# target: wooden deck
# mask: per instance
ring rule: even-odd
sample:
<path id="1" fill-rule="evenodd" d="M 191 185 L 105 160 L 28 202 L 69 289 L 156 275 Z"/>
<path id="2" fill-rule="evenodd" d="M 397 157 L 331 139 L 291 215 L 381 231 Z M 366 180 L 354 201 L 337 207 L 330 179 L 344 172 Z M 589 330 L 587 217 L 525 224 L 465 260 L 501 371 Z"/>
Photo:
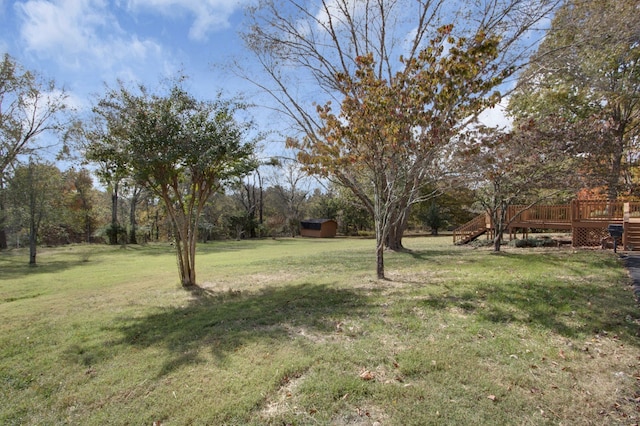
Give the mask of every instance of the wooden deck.
<path id="1" fill-rule="evenodd" d="M 599 200 L 574 200 L 571 204 L 561 205 L 536 205 L 531 207 L 520 205 L 510 206 L 507 211 L 508 231 L 511 239 L 515 237 L 515 233 L 519 231 L 526 235 L 531 229 L 572 232 L 572 243 L 573 247 L 588 246 L 598 246 L 602 245 L 603 240 L 609 238 L 608 227 L 611 224 L 623 225 L 624 229 L 622 247 L 632 250 L 636 248 L 640 249 L 640 202 L 634 202 Z M 473 220 L 455 230 L 453 236 L 454 244 L 464 244 L 472 241 L 482 235 L 492 238 L 495 231 L 488 214 L 481 214 Z"/>
<path id="2" fill-rule="evenodd" d="M 527 206 L 516 206 L 508 207 L 507 219 L 512 221 L 509 228 L 549 229 L 558 230 L 570 230 L 572 227 L 572 212 L 571 205 L 555 205 L 535 206 L 527 208 Z"/>

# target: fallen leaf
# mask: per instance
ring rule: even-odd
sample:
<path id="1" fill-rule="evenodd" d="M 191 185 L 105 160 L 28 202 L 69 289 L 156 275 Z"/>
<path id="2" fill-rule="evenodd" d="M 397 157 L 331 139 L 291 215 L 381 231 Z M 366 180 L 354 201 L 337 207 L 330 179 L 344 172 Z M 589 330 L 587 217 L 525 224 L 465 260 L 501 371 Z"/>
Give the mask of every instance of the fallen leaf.
<path id="1" fill-rule="evenodd" d="M 490 399 L 490 400 L 495 402 L 496 400 L 496 396 L 494 395 L 490 395 L 486 398 Z"/>
<path id="2" fill-rule="evenodd" d="M 371 371 L 365 370 L 358 376 L 362 379 L 365 380 L 371 380 L 375 379 L 375 375 Z"/>

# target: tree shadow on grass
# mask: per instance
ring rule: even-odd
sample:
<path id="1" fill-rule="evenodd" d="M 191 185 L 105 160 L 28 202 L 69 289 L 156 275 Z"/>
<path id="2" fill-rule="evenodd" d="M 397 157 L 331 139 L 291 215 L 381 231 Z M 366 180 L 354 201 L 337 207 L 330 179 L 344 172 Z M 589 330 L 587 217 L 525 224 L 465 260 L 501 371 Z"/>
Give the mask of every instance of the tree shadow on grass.
<path id="1" fill-rule="evenodd" d="M 480 319 L 498 324 L 518 323 L 543 328 L 570 339 L 581 338 L 600 333 L 607 333 L 635 346 L 640 346 L 639 331 L 640 316 L 631 291 L 622 285 L 605 287 L 583 282 L 551 282 L 530 281 L 514 282 L 497 286 L 480 285 L 459 295 L 429 299 L 423 302 L 428 306 L 438 309 L 455 308 Z"/>
<path id="2" fill-rule="evenodd" d="M 606 332 L 613 336 L 624 338 L 629 343 L 639 346 L 637 321 L 638 315 L 637 308 L 633 302 L 633 294 L 622 288 L 605 288 L 582 282 L 578 283 L 562 282 L 550 285 L 533 282 L 515 283 L 497 292 L 489 288 L 484 289 L 492 300 L 491 308 L 480 312 L 481 317 L 497 323 L 516 321 L 537 324 L 568 338 L 573 338 Z"/>
<path id="3" fill-rule="evenodd" d="M 262 341 L 290 341 L 296 337 L 296 330 L 304 330 L 320 335 L 336 334 L 336 322 L 362 317 L 370 312 L 364 293 L 348 289 L 337 289 L 327 285 L 301 284 L 301 285 L 267 288 L 258 292 L 247 294 L 236 292 L 215 293 L 201 289 L 194 291 L 194 297 L 189 305 L 182 307 L 165 308 L 160 311 L 140 318 L 124 319 L 114 329 L 123 337 L 113 344 L 143 348 L 155 346 L 164 347 L 171 355 L 159 373 L 160 377 L 183 365 L 204 362 L 197 355 L 202 348 L 209 349 L 214 356 L 221 361 L 229 354 L 246 344 Z"/>
<path id="4" fill-rule="evenodd" d="M 57 260 L 53 261 L 49 260 L 40 260 L 34 265 L 30 265 L 27 257 L 23 261 L 19 262 L 14 261 L 10 262 L 0 262 L 0 280 L 5 281 L 22 278 L 27 275 L 37 275 L 57 273 L 83 265 L 84 261 L 77 259 L 73 259 L 68 261 L 62 260 Z"/>

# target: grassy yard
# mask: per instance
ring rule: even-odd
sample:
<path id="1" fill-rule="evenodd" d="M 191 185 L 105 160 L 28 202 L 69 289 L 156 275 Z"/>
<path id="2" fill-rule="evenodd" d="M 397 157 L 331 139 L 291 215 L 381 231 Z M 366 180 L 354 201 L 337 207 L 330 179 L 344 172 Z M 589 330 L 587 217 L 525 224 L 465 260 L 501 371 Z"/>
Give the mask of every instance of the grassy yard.
<path id="1" fill-rule="evenodd" d="M 38 258 L 40 266 L 29 269 L 27 252 L 0 252 L 0 424 L 161 425 L 375 425 L 565 425 L 636 424 L 640 415 L 640 314 L 625 270 L 612 252 L 559 249 L 508 249 L 497 255 L 483 249 L 453 247 L 450 237 L 405 239 L 409 252 L 386 254 L 388 281 L 375 280 L 374 241 L 353 239 L 314 240 L 302 239 L 218 242 L 200 246 L 196 264 L 202 291 L 188 292 L 179 288 L 176 262 L 171 247 L 163 245 L 117 247 L 77 246 L 42 250 Z"/>

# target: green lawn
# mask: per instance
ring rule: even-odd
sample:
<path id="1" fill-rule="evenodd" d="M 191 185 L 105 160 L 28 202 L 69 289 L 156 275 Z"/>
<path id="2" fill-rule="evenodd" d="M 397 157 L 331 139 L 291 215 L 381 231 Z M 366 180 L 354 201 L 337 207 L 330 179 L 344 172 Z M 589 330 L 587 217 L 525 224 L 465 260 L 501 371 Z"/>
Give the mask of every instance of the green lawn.
<path id="1" fill-rule="evenodd" d="M 387 281 L 376 281 L 373 239 L 296 239 L 218 242 L 200 246 L 196 262 L 201 291 L 188 292 L 179 288 L 175 257 L 169 245 L 115 247 L 79 246 L 40 250 L 38 267 L 28 268 L 28 253 L 20 251 L 0 252 L 0 425 L 63 424 L 202 425 L 328 425 L 488 425 L 565 425 L 636 424 L 640 415 L 640 315 L 625 270 L 612 251 L 578 251 L 570 249 L 506 249 L 503 254 L 452 245 L 450 237 L 405 239 L 407 253 L 386 253 Z"/>

